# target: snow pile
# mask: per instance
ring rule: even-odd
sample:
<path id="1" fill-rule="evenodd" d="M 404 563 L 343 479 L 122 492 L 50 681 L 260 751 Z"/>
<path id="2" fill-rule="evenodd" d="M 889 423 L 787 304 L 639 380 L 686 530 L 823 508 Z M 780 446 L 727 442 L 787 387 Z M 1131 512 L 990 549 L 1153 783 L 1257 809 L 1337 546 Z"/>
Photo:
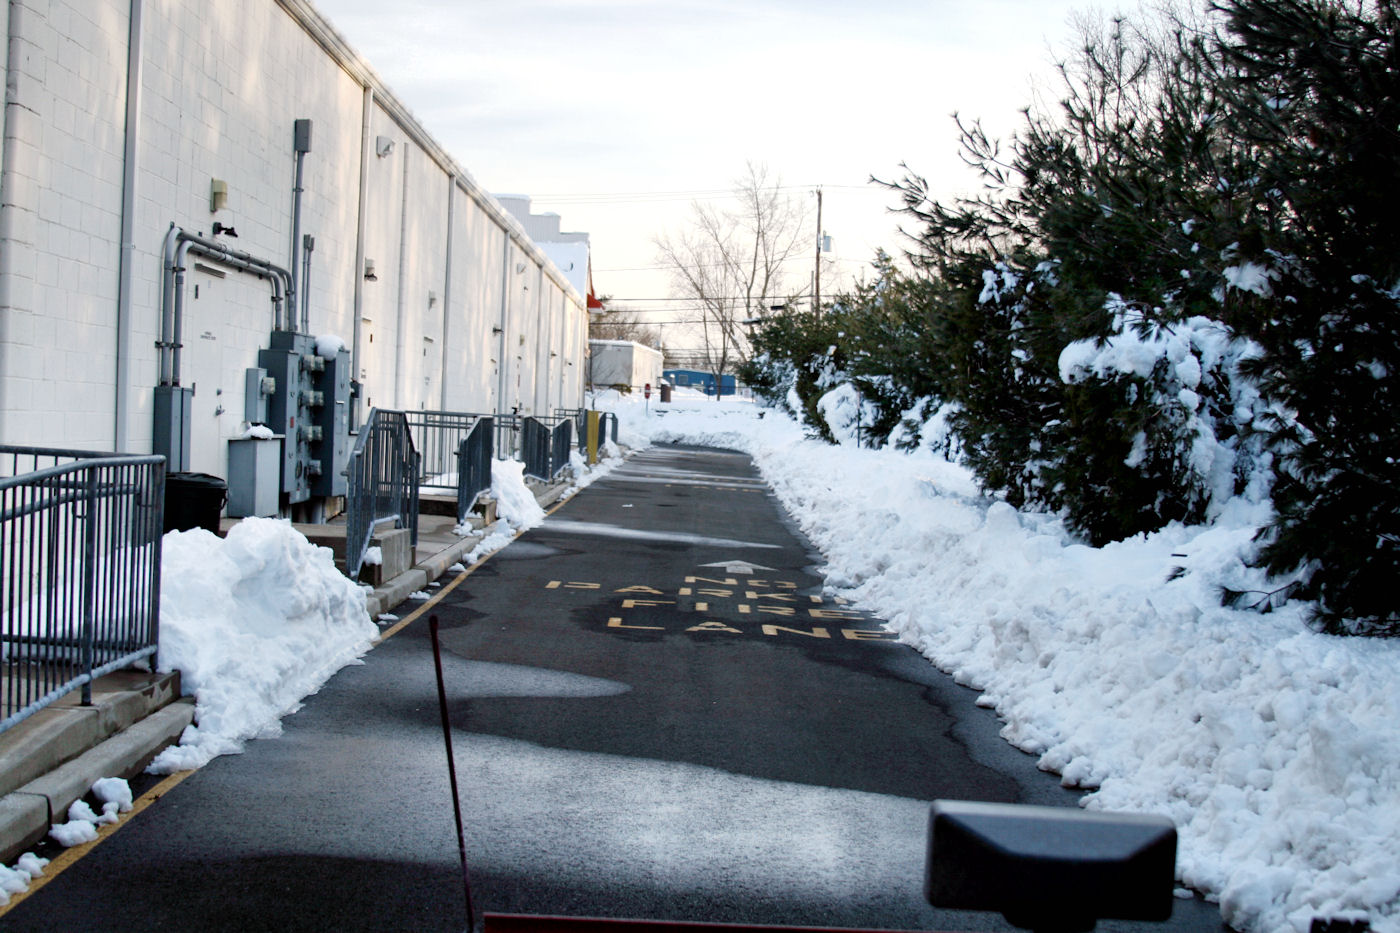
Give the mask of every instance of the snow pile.
<path id="1" fill-rule="evenodd" d="M 98 838 L 98 827 L 119 822 L 118 812 L 130 812 L 133 805 L 133 797 L 128 783 L 123 778 L 100 778 L 91 788 L 92 795 L 103 804 L 101 814 L 96 813 L 86 800 L 80 799 L 71 804 L 67 812 L 67 822 L 50 826 L 49 836 L 62 846 L 69 847 L 94 841 Z"/>
<path id="2" fill-rule="evenodd" d="M 524 480 L 524 462 L 516 460 L 498 460 L 492 463 L 492 482 L 490 495 L 497 501 L 497 516 L 519 530 L 528 529 L 544 519 L 544 511 Z"/>
<path id="3" fill-rule="evenodd" d="M 462 564 L 469 566 L 507 545 L 521 532 L 537 525 L 545 519 L 545 513 L 524 479 L 524 465 L 521 461 L 496 459 L 492 463 L 492 483 L 489 495 L 495 499 L 498 521 L 478 533 L 468 522 L 454 528 L 454 533 L 463 536 L 483 534 L 482 539 L 461 559 L 461 564 L 454 565 L 460 569 Z"/>
<path id="4" fill-rule="evenodd" d="M 330 550 L 313 545 L 286 521 L 248 517 L 233 527 L 224 540 L 204 529 L 168 533 L 163 540 L 160 660 L 162 670 L 180 669 L 184 692 L 195 695 L 197 724 L 187 729 L 179 745 L 163 751 L 150 768 L 160 774 L 199 767 L 217 755 L 238 752 L 249 737 L 279 734 L 278 720 L 321 686 L 329 676 L 364 653 L 379 630 L 368 618 L 364 592 L 336 569 Z"/>
<path id="5" fill-rule="evenodd" d="M 843 382 L 823 395 L 817 402 L 818 409 L 837 442 L 843 445 L 855 445 L 862 442 L 862 425 L 868 426 L 874 421 L 875 407 L 862 399 L 858 390 L 850 382 Z"/>
<path id="6" fill-rule="evenodd" d="M 26 853 L 21 857 L 13 868 L 0 865 L 0 906 L 10 903 L 10 895 L 24 893 L 34 878 L 43 874 L 43 870 L 50 862 L 46 859 L 40 858 L 31 853 Z"/>
<path id="7" fill-rule="evenodd" d="M 1400 931 L 1400 699 L 1394 689 L 1400 643 L 1324 636 L 1307 629 L 1304 606 L 1291 605 L 1267 615 L 1220 606 L 1220 589 L 1267 592 L 1267 580 L 1246 565 L 1255 530 L 1269 518 L 1269 505 L 1230 500 L 1210 527 L 1172 527 L 1094 550 L 1076 542 L 1052 516 L 1023 513 L 981 495 L 968 472 L 936 457 L 828 445 L 807 439 L 791 419 L 741 403 L 707 403 L 644 414 L 638 406 L 617 405 L 625 443 L 680 442 L 726 446 L 748 452 L 826 560 L 827 584 L 879 616 L 941 668 L 983 693 L 979 703 L 995 708 L 1006 724 L 1002 735 L 1071 785 L 1092 788 L 1086 807 L 1164 813 L 1180 829 L 1179 878 L 1220 901 L 1225 921 L 1248 931 L 1307 930 L 1312 918 L 1368 915 L 1375 931 Z"/>

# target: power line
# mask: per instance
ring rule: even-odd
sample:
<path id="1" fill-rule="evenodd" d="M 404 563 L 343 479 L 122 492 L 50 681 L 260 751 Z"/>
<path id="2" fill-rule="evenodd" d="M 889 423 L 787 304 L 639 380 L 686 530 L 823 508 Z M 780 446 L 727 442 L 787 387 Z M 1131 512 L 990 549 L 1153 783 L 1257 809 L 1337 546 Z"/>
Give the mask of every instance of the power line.
<path id="1" fill-rule="evenodd" d="M 689 308 L 667 308 L 647 309 L 626 307 L 612 308 L 607 310 L 643 313 L 667 313 L 680 310 L 703 310 L 707 306 L 696 303 L 700 299 L 692 298 L 626 298 L 615 296 L 609 296 L 605 301 L 605 305 L 614 302 L 646 302 L 650 303 L 671 302 L 690 302 L 695 303 Z M 757 303 L 779 302 L 785 300 L 786 296 L 780 297 L 775 296 L 747 298 L 743 296 L 738 297 L 712 298 L 713 301 L 721 301 L 740 302 L 752 300 Z"/>
<path id="2" fill-rule="evenodd" d="M 671 269 L 671 266 L 659 265 L 655 266 L 609 269 L 593 269 L 593 273 L 618 273 L 660 271 Z M 872 260 L 849 258 L 833 258 L 823 257 L 823 263 L 869 264 Z M 803 263 L 811 263 L 806 255 L 791 257 L 778 261 L 782 263 L 798 262 Z M 693 268 L 722 268 L 725 264 L 715 263 L 689 267 Z"/>
<path id="3" fill-rule="evenodd" d="M 597 193 L 575 192 L 530 195 L 534 203 L 568 204 L 642 203 L 683 200 L 704 200 L 735 197 L 736 189 L 680 189 L 682 190 Z M 888 190 L 872 185 L 835 184 L 831 185 L 789 185 L 767 186 L 756 190 L 764 192 L 777 191 L 798 191 L 815 190 L 819 187 L 887 194 Z"/>

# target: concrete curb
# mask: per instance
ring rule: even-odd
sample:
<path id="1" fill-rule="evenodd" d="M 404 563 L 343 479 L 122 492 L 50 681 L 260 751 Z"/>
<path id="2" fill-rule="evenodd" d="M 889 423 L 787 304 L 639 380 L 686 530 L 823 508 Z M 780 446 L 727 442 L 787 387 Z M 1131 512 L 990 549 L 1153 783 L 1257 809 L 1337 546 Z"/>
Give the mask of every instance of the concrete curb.
<path id="1" fill-rule="evenodd" d="M 412 593 L 423 589 L 429 584 L 445 574 L 452 565 L 457 563 L 481 541 L 480 536 L 467 536 L 429 556 L 409 570 L 382 584 L 367 596 L 366 607 L 371 619 L 375 619 L 403 601 Z M 536 493 L 536 498 L 542 508 L 547 509 L 564 497 L 572 484 L 560 483 L 539 489 Z"/>
<path id="2" fill-rule="evenodd" d="M 65 821 L 70 805 L 85 796 L 96 781 L 104 777 L 130 778 L 140 773 L 163 748 L 176 742 L 185 728 L 193 722 L 195 708 L 193 698 L 184 698 L 165 706 L 45 775 L 32 781 L 0 800 L 0 863 L 9 863 L 45 836 L 52 824 Z"/>
<path id="3" fill-rule="evenodd" d="M 103 777 L 130 778 L 140 773 L 163 748 L 177 742 L 184 729 L 194 721 L 194 698 L 177 698 L 180 692 L 178 674 L 168 675 L 154 683 L 121 683 L 126 674 L 120 671 L 102 680 L 111 686 L 93 706 L 72 708 L 56 705 L 24 732 L 10 737 L 9 748 L 0 749 L 0 771 L 9 776 L 8 790 L 0 799 L 0 864 L 8 864 L 46 836 L 52 824 L 65 822 L 69 806 L 86 795 L 94 782 Z M 366 599 L 366 608 L 373 620 L 445 574 L 481 541 L 479 534 L 450 541 L 409 570 L 376 588 Z M 572 484 L 560 483 L 537 488 L 536 499 L 546 509 L 565 497 Z"/>

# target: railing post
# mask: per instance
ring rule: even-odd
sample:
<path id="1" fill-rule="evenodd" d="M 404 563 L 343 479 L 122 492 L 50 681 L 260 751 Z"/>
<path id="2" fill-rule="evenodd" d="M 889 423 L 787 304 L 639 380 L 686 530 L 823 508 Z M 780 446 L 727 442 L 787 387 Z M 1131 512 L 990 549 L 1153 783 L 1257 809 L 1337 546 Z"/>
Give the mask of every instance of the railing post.
<path id="1" fill-rule="evenodd" d="M 91 706 L 92 686 L 91 673 L 95 666 L 94 662 L 97 524 L 97 470 L 91 464 L 84 469 L 85 478 L 83 502 L 87 511 L 81 522 L 83 541 L 81 630 L 81 666 L 87 678 L 81 687 L 82 705 Z"/>

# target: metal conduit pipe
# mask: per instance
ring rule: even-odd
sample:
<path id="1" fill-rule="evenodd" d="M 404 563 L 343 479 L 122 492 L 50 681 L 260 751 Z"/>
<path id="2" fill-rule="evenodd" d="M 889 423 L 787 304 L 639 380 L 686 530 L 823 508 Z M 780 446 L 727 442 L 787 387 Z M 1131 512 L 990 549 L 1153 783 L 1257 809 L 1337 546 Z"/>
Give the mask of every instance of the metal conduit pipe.
<path id="1" fill-rule="evenodd" d="M 295 311 L 295 297 L 289 272 L 280 266 L 242 251 L 230 249 L 219 243 L 188 232 L 172 224 L 165 237 L 163 248 L 163 273 L 161 307 L 161 334 L 158 342 L 161 385 L 179 385 L 179 362 L 183 325 L 183 287 L 188 253 L 194 253 L 231 268 L 266 279 L 271 284 L 275 329 L 282 330 L 282 309 L 285 301 Z"/>
<path id="2" fill-rule="evenodd" d="M 301 333 L 310 334 L 309 319 L 310 279 L 311 264 L 315 243 L 314 237 L 307 233 L 303 238 L 303 262 L 302 275 L 298 284 L 301 296 Z"/>
<path id="3" fill-rule="evenodd" d="M 118 275 L 114 428 L 114 450 L 125 451 L 128 444 L 128 411 L 131 388 L 130 377 L 132 335 L 133 271 L 135 260 L 135 217 L 138 192 L 143 58 L 143 0 L 130 0 L 129 10 L 123 166 L 120 248 Z"/>
<path id="4" fill-rule="evenodd" d="M 283 300 L 277 275 L 260 264 L 254 264 L 236 256 L 226 255 L 219 249 L 212 250 L 191 240 L 184 240 L 178 246 L 174 271 L 174 325 L 172 354 L 172 385 L 180 386 L 180 361 L 183 339 L 184 276 L 188 254 L 192 252 L 233 268 L 269 280 L 272 286 L 275 315 L 280 317 L 280 310 Z"/>
<path id="5" fill-rule="evenodd" d="M 454 218 L 454 205 L 458 182 L 457 176 L 453 173 L 448 179 L 447 224 L 445 250 L 446 254 L 442 304 L 442 344 L 440 368 L 440 410 L 448 410 L 449 389 L 448 385 L 449 359 L 448 351 L 451 340 L 451 316 Z"/>
<path id="6" fill-rule="evenodd" d="M 291 273 L 290 286 L 291 293 L 295 294 L 299 292 L 298 267 L 299 251 L 302 247 L 301 227 L 304 161 L 305 155 L 310 149 L 311 121 L 307 119 L 299 119 L 294 122 L 293 138 L 295 162 L 295 174 L 292 210 L 292 232 L 289 268 Z M 289 309 L 291 328 L 296 329 L 297 306 L 294 301 Z"/>
<path id="7" fill-rule="evenodd" d="M 157 343 L 159 355 L 159 384 L 167 386 L 172 384 L 171 365 L 172 336 L 174 331 L 174 281 L 173 276 L 174 254 L 181 230 L 172 223 L 164 239 L 162 250 L 162 279 L 160 339 Z"/>
<path id="8" fill-rule="evenodd" d="M 370 149 L 371 116 L 374 103 L 374 92 L 371 86 L 365 85 L 362 97 L 361 131 L 355 242 L 355 263 L 352 273 L 352 336 L 351 357 L 352 403 L 350 409 L 350 426 L 352 431 L 358 430 L 360 423 L 360 394 L 358 390 L 362 373 L 361 355 L 362 319 L 364 312 L 363 273 L 366 256 L 365 252 L 367 196 Z"/>

